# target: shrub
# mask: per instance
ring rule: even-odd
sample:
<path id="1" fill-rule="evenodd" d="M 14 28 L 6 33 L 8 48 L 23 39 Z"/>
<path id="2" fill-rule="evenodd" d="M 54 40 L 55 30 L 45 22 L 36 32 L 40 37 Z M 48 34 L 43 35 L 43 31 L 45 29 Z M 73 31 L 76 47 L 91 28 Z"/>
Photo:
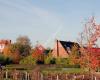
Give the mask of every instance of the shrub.
<path id="1" fill-rule="evenodd" d="M 57 59 L 53 58 L 50 60 L 50 64 L 56 64 L 56 60 Z"/>
<path id="2" fill-rule="evenodd" d="M 27 56 L 29 57 L 26 57 L 19 61 L 21 62 L 18 63 L 23 64 L 30 64 L 35 65 L 36 64 L 36 60 L 31 56 Z"/>
<path id="3" fill-rule="evenodd" d="M 56 64 L 62 64 L 62 59 L 58 57 L 57 59 L 56 57 Z"/>
<path id="4" fill-rule="evenodd" d="M 0 64 L 4 65 L 11 64 L 12 63 L 12 59 L 8 57 L 6 57 L 2 54 L 0 54 Z"/>
<path id="5" fill-rule="evenodd" d="M 5 60 L 5 59 L 3 55 L 4 54 L 0 54 L 0 64 L 4 64 Z"/>

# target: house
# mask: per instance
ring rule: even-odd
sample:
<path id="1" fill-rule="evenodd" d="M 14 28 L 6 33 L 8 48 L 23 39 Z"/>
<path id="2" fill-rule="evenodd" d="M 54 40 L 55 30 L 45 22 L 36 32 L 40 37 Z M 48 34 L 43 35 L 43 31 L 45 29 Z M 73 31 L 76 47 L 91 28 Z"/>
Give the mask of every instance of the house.
<path id="1" fill-rule="evenodd" d="M 52 53 L 52 57 L 57 58 L 57 57 L 64 58 L 68 58 L 69 54 L 70 54 L 74 45 L 77 45 L 79 48 L 79 44 L 74 42 L 66 41 L 64 41 L 56 40 L 56 42 L 53 49 Z"/>
<path id="2" fill-rule="evenodd" d="M 11 40 L 0 40 L 0 53 L 3 53 L 3 51 L 5 47 L 6 46 L 10 44 L 11 44 Z"/>

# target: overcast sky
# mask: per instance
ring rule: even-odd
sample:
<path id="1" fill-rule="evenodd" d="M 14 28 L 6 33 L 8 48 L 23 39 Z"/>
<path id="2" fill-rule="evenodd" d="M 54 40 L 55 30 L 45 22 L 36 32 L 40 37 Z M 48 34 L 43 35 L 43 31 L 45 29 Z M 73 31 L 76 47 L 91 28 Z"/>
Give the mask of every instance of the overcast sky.
<path id="1" fill-rule="evenodd" d="M 55 39 L 71 41 L 77 41 L 77 39 L 84 26 L 83 24 L 87 21 L 86 20 L 93 15 L 95 18 L 97 23 L 100 23 L 100 0 L 0 0 L 0 39 L 10 39 L 14 41 L 15 41 L 16 38 L 21 35 L 26 35 L 30 38 L 33 45 L 34 46 L 38 40 L 40 44 L 51 46 L 54 42 Z"/>

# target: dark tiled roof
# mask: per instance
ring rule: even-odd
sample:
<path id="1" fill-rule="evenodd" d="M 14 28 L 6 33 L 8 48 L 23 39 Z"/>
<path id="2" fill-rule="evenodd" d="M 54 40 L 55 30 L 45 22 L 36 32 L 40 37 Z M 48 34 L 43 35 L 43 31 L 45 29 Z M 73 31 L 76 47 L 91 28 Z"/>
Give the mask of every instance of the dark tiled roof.
<path id="1" fill-rule="evenodd" d="M 68 49 L 72 50 L 73 46 L 75 45 L 79 48 L 80 47 L 78 43 L 67 41 L 59 41 L 65 50 L 68 52 Z"/>

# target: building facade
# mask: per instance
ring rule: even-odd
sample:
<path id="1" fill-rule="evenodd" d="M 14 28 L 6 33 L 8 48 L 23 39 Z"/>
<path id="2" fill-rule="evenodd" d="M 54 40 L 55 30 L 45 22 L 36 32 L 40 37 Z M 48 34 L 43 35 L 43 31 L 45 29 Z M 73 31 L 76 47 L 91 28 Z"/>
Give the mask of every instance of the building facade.
<path id="1" fill-rule="evenodd" d="M 57 58 L 57 57 L 64 58 L 68 58 L 70 53 L 71 53 L 71 51 L 74 45 L 78 45 L 78 47 L 79 47 L 78 43 L 67 41 L 63 41 L 57 40 L 54 46 L 52 53 L 52 57 Z"/>
<path id="2" fill-rule="evenodd" d="M 0 40 L 0 53 L 3 53 L 3 51 L 5 47 L 6 46 L 10 44 L 11 44 L 11 40 Z"/>

